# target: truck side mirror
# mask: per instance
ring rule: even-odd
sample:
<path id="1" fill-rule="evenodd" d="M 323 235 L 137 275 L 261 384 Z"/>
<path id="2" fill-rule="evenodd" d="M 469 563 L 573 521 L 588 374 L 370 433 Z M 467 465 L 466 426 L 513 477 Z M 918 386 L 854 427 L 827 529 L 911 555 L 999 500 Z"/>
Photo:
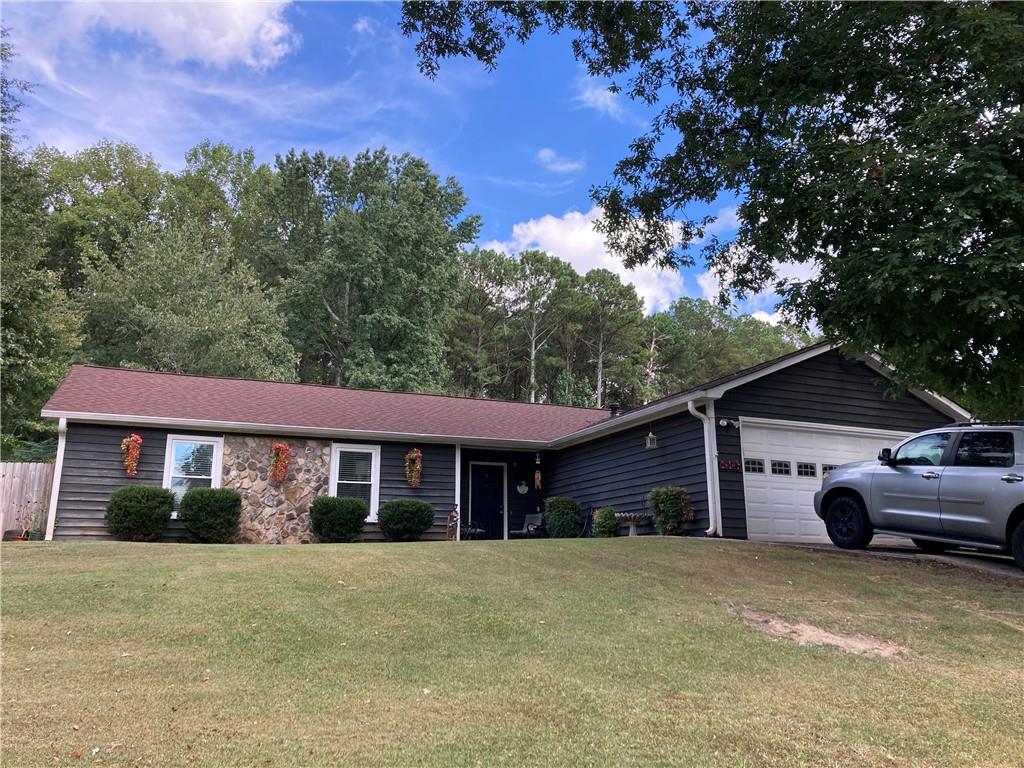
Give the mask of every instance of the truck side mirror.
<path id="1" fill-rule="evenodd" d="M 894 461 L 892 455 L 892 448 L 884 448 L 880 450 L 878 456 L 878 460 L 883 463 L 889 465 L 893 465 Z"/>

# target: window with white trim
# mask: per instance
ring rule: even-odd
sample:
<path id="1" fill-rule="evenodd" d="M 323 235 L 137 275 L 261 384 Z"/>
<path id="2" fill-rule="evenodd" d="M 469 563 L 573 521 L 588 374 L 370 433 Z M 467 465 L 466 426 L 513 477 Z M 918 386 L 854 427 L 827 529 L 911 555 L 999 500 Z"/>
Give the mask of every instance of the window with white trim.
<path id="1" fill-rule="evenodd" d="M 380 469 L 380 445 L 334 444 L 332 452 L 330 495 L 340 497 L 355 497 L 365 501 L 369 509 L 368 521 L 376 521 L 379 501 Z"/>
<path id="2" fill-rule="evenodd" d="M 791 464 L 789 461 L 779 460 L 771 460 L 770 464 L 771 466 L 771 474 L 776 475 L 785 475 L 790 476 L 792 475 L 791 468 Z"/>
<path id="3" fill-rule="evenodd" d="M 167 435 L 163 481 L 163 487 L 170 489 L 175 494 L 175 510 L 171 516 L 177 517 L 176 507 L 184 494 L 192 488 L 217 488 L 221 486 L 222 468 L 223 438 L 185 435 Z"/>
<path id="4" fill-rule="evenodd" d="M 839 465 L 831 464 L 821 464 L 821 470 L 823 478 L 826 477 L 829 473 L 838 468 Z"/>
<path id="5" fill-rule="evenodd" d="M 815 463 L 797 462 L 796 466 L 797 470 L 797 477 L 806 477 L 813 478 L 817 476 L 816 465 Z"/>
<path id="6" fill-rule="evenodd" d="M 749 473 L 765 473 L 765 464 L 763 459 L 756 459 L 746 458 L 744 461 L 744 472 Z"/>

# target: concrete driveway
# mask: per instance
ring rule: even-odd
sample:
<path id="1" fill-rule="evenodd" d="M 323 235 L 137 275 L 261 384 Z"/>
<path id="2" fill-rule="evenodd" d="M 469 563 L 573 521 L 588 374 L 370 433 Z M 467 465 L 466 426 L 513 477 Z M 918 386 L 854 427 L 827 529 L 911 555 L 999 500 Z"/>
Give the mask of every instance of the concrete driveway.
<path id="1" fill-rule="evenodd" d="M 786 546 L 798 546 L 824 552 L 832 552 L 839 555 L 848 555 L 884 557 L 896 559 L 933 561 L 983 572 L 988 574 L 1020 581 L 1024 586 L 1024 569 L 1017 568 L 1011 556 L 984 551 L 972 550 L 954 550 L 941 554 L 927 554 L 912 545 L 901 545 L 898 540 L 887 537 L 888 541 L 881 544 L 874 544 L 864 551 L 842 550 L 831 545 L 813 544 Z"/>

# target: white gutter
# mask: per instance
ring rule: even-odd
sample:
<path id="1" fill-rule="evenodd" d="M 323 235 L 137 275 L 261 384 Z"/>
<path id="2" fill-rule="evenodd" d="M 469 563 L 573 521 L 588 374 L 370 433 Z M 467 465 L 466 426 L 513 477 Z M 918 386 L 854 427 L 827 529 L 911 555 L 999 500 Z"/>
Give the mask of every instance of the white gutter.
<path id="1" fill-rule="evenodd" d="M 49 541 L 53 539 L 56 517 L 57 505 L 65 451 L 67 427 L 67 420 L 63 417 L 58 420 L 58 443 L 50 496 L 45 540 Z"/>
<path id="2" fill-rule="evenodd" d="M 688 412 L 702 422 L 704 431 L 705 462 L 709 521 L 709 527 L 705 533 L 708 537 L 718 534 L 719 504 L 719 495 L 717 469 L 715 428 L 713 419 L 696 409 L 694 400 L 688 400 L 687 405 Z M 714 408 L 709 401 L 708 405 L 709 413 Z"/>

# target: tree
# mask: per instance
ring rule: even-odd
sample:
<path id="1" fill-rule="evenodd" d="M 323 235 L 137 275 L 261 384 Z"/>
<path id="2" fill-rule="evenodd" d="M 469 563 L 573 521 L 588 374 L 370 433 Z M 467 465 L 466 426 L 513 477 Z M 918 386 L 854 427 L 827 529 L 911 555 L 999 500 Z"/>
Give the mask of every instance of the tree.
<path id="1" fill-rule="evenodd" d="M 445 365 L 445 336 L 450 308 L 456 294 L 460 248 L 475 238 L 479 222 L 475 216 L 461 217 L 467 199 L 454 179 L 440 180 L 423 160 L 408 155 L 392 156 L 383 149 L 361 153 L 351 162 L 344 158 L 330 161 L 328 183 L 333 215 L 327 225 L 327 246 L 297 264 L 283 284 L 290 315 L 290 334 L 302 356 L 304 377 L 336 384 L 415 391 L 438 391 L 449 386 L 450 377 Z"/>
<path id="2" fill-rule="evenodd" d="M 660 313 L 649 320 L 647 330 L 654 345 L 657 361 L 648 360 L 645 369 L 651 378 L 651 394 L 657 396 L 686 389 L 782 355 L 813 342 L 814 338 L 801 330 L 782 324 L 773 326 L 749 315 L 732 316 L 721 307 L 705 300 L 683 297 L 674 302 L 667 313 Z"/>
<path id="3" fill-rule="evenodd" d="M 3 414 L 2 450 L 4 459 L 21 458 L 26 442 L 45 441 L 52 436 L 53 426 L 40 420 L 40 409 L 66 372 L 80 343 L 80 315 L 60 285 L 58 276 L 44 266 L 45 187 L 37 171 L 19 150 L 9 128 L 17 119 L 21 93 L 29 87 L 27 83 L 9 78 L 7 68 L 14 53 L 6 41 L 7 30 L 0 30 L 0 100 L 3 128 L 0 132 L 0 190 L 3 194 L 0 209 L 0 260 L 3 266 L 3 285 L 0 294 L 0 385 Z"/>
<path id="4" fill-rule="evenodd" d="M 449 327 L 446 333 L 448 366 L 456 393 L 471 396 L 505 396 L 510 378 L 517 366 L 510 349 L 512 341 L 510 295 L 516 264 L 509 256 L 490 250 L 474 249 L 460 257 L 461 264 L 458 295 L 449 319 Z"/>
<path id="5" fill-rule="evenodd" d="M 538 358 L 551 336 L 557 329 L 560 316 L 556 299 L 559 281 L 568 279 L 573 272 L 572 268 L 564 262 L 543 252 L 529 250 L 519 253 L 518 266 L 513 291 L 515 304 L 513 311 L 525 340 L 528 377 L 527 388 L 530 402 L 537 402 L 538 384 L 537 372 Z"/>
<path id="6" fill-rule="evenodd" d="M 113 257 L 98 251 L 85 265 L 86 352 L 95 363 L 183 373 L 295 380 L 295 352 L 285 338 L 285 320 L 247 264 L 231 264 L 229 240 L 222 232 L 212 246 L 210 230 L 200 226 L 178 225 L 165 228 L 150 224 L 138 228 L 116 247 Z"/>
<path id="7" fill-rule="evenodd" d="M 49 267 L 60 273 L 67 288 L 80 288 L 83 280 L 83 266 L 88 254 L 95 250 L 113 258 L 117 252 L 117 245 L 140 225 L 157 219 L 158 207 L 164 191 L 165 177 L 153 159 L 129 144 L 102 141 L 96 145 L 69 156 L 46 146 L 36 148 L 32 159 L 44 176 L 47 190 L 45 205 L 49 212 L 46 225 L 46 245 Z"/>
<path id="8" fill-rule="evenodd" d="M 602 408 L 605 389 L 605 366 L 608 359 L 614 355 L 629 356 L 637 346 L 637 335 L 641 328 L 643 313 L 643 305 L 632 285 L 623 285 L 617 275 L 605 269 L 595 269 L 587 273 L 582 283 L 582 293 L 587 298 L 589 311 L 583 337 L 591 352 L 596 367 L 595 376 L 595 407 Z"/>
<path id="9" fill-rule="evenodd" d="M 508 38 L 524 41 L 541 28 L 573 34 L 572 49 L 593 76 L 624 78 L 628 96 L 659 108 L 648 132 L 635 140 L 610 182 L 591 191 L 605 213 L 601 224 L 611 248 L 628 263 L 693 264 L 695 243 L 705 235 L 708 218 L 689 215 L 693 205 L 729 192 L 740 197 L 738 234 L 729 241 L 708 236 L 701 255 L 737 296 L 772 288 L 801 323 L 815 318 L 828 339 L 883 356 L 905 384 L 930 387 L 970 403 L 985 415 L 1018 415 L 1024 405 L 1024 250 L 1024 112 L 1019 58 L 1024 45 L 1024 5 L 1009 3 L 749 3 L 692 2 L 404 3 L 403 31 L 416 37 L 422 71 L 434 76 L 443 57 L 471 56 L 493 69 Z M 787 270 L 805 277 L 785 280 Z"/>

